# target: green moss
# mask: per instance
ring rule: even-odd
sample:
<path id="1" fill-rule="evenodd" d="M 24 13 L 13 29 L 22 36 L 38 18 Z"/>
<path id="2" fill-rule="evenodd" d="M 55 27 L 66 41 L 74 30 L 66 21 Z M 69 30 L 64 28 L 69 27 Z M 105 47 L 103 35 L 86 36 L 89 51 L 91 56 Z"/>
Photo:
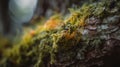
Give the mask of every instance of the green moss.
<path id="1" fill-rule="evenodd" d="M 112 13 L 105 9 L 110 8 L 106 5 L 105 4 L 107 3 L 101 2 L 97 2 L 99 3 L 89 4 L 84 4 L 81 8 L 75 9 L 70 9 L 70 16 L 65 19 L 61 18 L 61 16 L 60 15 L 56 15 L 51 18 L 47 21 L 49 25 L 45 26 L 47 24 L 41 25 L 36 29 L 34 35 L 29 33 L 25 33 L 27 34 L 23 35 L 23 39 L 16 45 L 15 45 L 11 48 L 6 50 L 4 56 L 7 60 L 6 61 L 10 60 L 8 61 L 10 62 L 5 62 L 2 64 L 12 64 L 20 67 L 25 66 L 26 66 L 43 67 L 46 65 L 44 64 L 55 64 L 58 60 L 58 58 L 61 58 L 61 61 L 69 60 L 67 61 L 73 60 L 76 56 L 77 54 L 81 59 L 85 59 L 84 52 L 88 50 L 90 50 L 94 48 L 97 49 L 100 45 L 102 42 L 100 38 L 99 40 L 99 37 L 92 38 L 84 36 L 82 33 L 85 29 L 85 26 L 88 25 L 85 21 L 86 19 L 91 17 L 94 16 L 98 18 L 103 18 L 109 16 L 106 14 L 115 14 L 114 12 Z M 53 26 L 55 28 L 50 28 L 49 26 Z M 54 24 L 54 21 L 56 25 L 52 25 L 50 24 Z M 61 24 L 59 26 L 57 23 L 57 22 Z M 61 57 L 58 56 L 60 55 Z M 99 34 L 98 36 L 100 36 Z"/>

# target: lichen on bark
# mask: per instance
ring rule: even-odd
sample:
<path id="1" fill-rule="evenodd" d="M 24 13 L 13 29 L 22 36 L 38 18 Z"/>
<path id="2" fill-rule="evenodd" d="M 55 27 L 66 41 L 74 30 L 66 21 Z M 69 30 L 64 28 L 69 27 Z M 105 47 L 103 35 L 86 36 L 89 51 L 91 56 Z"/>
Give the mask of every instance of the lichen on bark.
<path id="1" fill-rule="evenodd" d="M 56 15 L 50 18 L 44 25 L 40 25 L 39 27 L 35 29 L 34 33 L 28 33 L 24 35 L 22 41 L 21 39 L 20 43 L 16 44 L 12 47 L 4 51 L 3 56 L 4 59 L 1 60 L 2 63 L 1 66 L 6 67 L 9 65 L 10 65 L 13 67 L 26 67 L 24 66 L 31 67 L 57 67 L 65 67 L 69 66 L 74 67 L 88 67 L 96 65 L 96 67 L 98 67 L 104 65 L 103 60 L 106 55 L 116 46 L 120 45 L 119 43 L 120 39 L 120 13 L 120 2 L 117 0 L 113 0 L 109 1 L 105 1 L 88 4 L 84 4 L 82 7 L 75 9 L 70 9 L 71 12 L 67 18 L 65 18 L 60 15 Z M 110 6 L 114 4 L 114 6 Z M 116 44 L 113 43 L 116 42 Z"/>

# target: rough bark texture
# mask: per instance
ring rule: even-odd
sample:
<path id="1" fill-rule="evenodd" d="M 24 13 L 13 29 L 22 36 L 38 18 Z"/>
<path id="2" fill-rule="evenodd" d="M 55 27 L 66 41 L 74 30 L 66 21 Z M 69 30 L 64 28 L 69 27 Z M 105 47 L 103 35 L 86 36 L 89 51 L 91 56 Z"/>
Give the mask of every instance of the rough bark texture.
<path id="1" fill-rule="evenodd" d="M 3 67 L 120 67 L 120 1 L 118 0 L 110 0 L 112 1 L 107 1 L 97 2 L 89 4 L 85 4 L 81 7 L 80 8 L 70 9 L 70 13 L 67 18 L 65 18 L 60 15 L 56 15 L 50 18 L 44 25 L 40 25 L 36 30 L 31 32 L 24 35 L 23 38 L 19 44 L 15 45 L 12 47 L 3 52 L 3 53 L 0 65 Z"/>

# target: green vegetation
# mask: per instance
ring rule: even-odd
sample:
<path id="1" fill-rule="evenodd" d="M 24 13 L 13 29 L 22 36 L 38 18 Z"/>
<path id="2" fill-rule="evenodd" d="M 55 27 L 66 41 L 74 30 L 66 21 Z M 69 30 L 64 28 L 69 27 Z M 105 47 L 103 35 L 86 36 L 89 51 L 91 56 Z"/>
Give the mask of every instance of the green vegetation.
<path id="1" fill-rule="evenodd" d="M 113 1 L 109 2 L 99 2 L 91 4 L 85 4 L 81 7 L 76 9 L 70 9 L 70 13 L 68 17 L 65 18 L 60 15 L 55 15 L 53 16 L 47 21 L 43 25 L 39 25 L 35 30 L 31 31 L 30 32 L 23 35 L 22 38 L 19 43 L 16 44 L 9 48 L 4 51 L 3 52 L 3 59 L 1 59 L 1 63 L 0 65 L 3 67 L 7 67 L 7 65 L 11 65 L 13 67 L 26 67 L 24 66 L 31 67 L 45 67 L 51 65 L 60 66 L 64 65 L 66 66 L 72 64 L 73 64 L 72 66 L 74 67 L 74 62 L 75 64 L 76 62 L 75 66 L 78 63 L 84 62 L 88 60 L 89 60 L 87 54 L 89 54 L 89 51 L 95 51 L 99 53 L 94 56 L 99 56 L 103 55 L 102 51 L 103 47 L 103 43 L 105 43 L 105 41 L 103 41 L 107 38 L 103 36 L 108 36 L 108 33 L 105 33 L 111 31 L 105 28 L 102 28 L 104 24 L 104 18 L 108 23 L 105 24 L 111 24 L 108 22 L 110 21 L 105 19 L 109 17 L 112 16 L 116 16 L 116 15 L 120 17 L 120 2 L 116 1 L 115 2 L 115 7 L 111 8 L 110 7 Z M 77 63 L 76 61 L 76 60 L 80 60 Z M 88 20 L 92 20 L 93 21 L 88 21 Z M 78 66 L 80 65 L 79 63 Z"/>

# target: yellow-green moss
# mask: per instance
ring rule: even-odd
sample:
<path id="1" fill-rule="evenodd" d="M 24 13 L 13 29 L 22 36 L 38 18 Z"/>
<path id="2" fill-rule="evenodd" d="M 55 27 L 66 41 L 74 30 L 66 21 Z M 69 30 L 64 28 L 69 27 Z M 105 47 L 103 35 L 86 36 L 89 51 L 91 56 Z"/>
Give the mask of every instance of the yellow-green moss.
<path id="1" fill-rule="evenodd" d="M 105 4 L 101 2 L 93 4 L 92 4 L 84 4 L 81 8 L 75 9 L 70 9 L 70 12 L 69 17 L 65 18 L 67 19 L 62 18 L 62 16 L 61 15 L 57 15 L 53 16 L 48 20 L 47 20 L 45 24 L 39 26 L 34 30 L 31 32 L 24 34 L 22 39 L 19 43 L 15 45 L 11 48 L 6 50 L 4 55 L 5 57 L 5 58 L 9 59 L 12 63 L 17 65 L 21 65 L 25 63 L 27 64 L 30 63 L 34 63 L 30 65 L 32 65 L 36 67 L 44 66 L 44 62 L 46 58 L 48 59 L 47 62 L 51 63 L 49 64 L 53 64 L 55 63 L 57 59 L 56 58 L 56 54 L 60 52 L 63 52 L 69 54 L 66 56 L 70 55 L 70 58 L 72 55 L 73 54 L 65 52 L 71 50 L 72 48 L 79 45 L 79 46 L 84 44 L 78 44 L 83 40 L 82 37 L 82 33 L 84 30 L 84 28 L 87 23 L 84 21 L 88 18 L 92 16 L 100 17 L 104 17 L 106 16 L 104 12 L 110 13 L 106 11 L 105 11 L 104 7 L 108 7 L 103 5 L 105 5 Z M 83 54 L 82 51 L 84 51 L 89 45 L 88 46 L 89 40 L 90 42 L 89 38 L 87 39 L 86 40 L 86 44 L 83 45 L 85 46 L 81 48 L 77 48 L 81 51 L 81 54 Z M 95 46 L 99 44 L 100 44 L 101 40 L 98 39 L 92 42 L 94 45 L 91 46 Z M 82 59 L 82 56 L 81 57 Z"/>

